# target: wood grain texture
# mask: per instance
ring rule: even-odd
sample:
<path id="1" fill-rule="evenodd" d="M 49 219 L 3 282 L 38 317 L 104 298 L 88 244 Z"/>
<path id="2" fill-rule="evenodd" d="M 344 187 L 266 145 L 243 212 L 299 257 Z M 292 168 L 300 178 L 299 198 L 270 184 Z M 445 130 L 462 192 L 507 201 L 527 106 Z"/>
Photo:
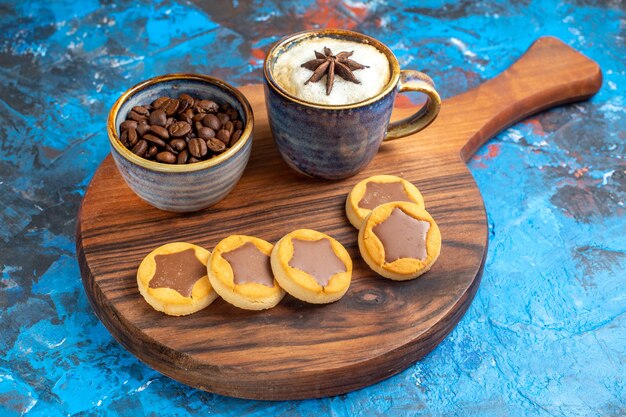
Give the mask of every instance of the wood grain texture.
<path id="1" fill-rule="evenodd" d="M 546 107 L 589 97 L 597 91 L 602 81 L 598 65 L 553 38 L 540 38 L 521 59 L 501 75 L 468 92 L 444 101 L 438 120 L 417 135 L 383 144 L 374 161 L 359 175 L 339 182 L 316 181 L 294 174 L 282 161 L 271 140 L 261 85 L 241 88 L 254 108 L 256 123 L 252 157 L 241 181 L 226 199 L 209 209 L 185 215 L 162 212 L 141 201 L 126 187 L 109 156 L 97 171 L 86 192 L 78 218 L 76 248 L 86 293 L 98 317 L 120 343 L 151 367 L 186 384 L 219 394 L 256 399 L 301 399 L 340 394 L 372 384 L 397 373 L 432 350 L 453 329 L 471 303 L 478 287 L 487 249 L 487 224 L 482 198 L 464 162 L 487 139 L 510 124 Z M 274 242 L 296 228 L 311 228 L 330 234 L 345 245 L 354 261 L 353 283 L 344 298 L 332 305 L 309 305 L 287 296 L 276 308 L 262 312 L 241 311 L 219 299 L 203 311 L 187 317 L 170 317 L 154 311 L 140 296 L 134 276 L 141 259 L 155 247 L 176 240 L 186 241 L 210 249 L 229 234 L 248 234 Z M 370 271 L 358 254 L 357 235 L 345 216 L 343 205 L 348 192 L 357 181 L 376 174 L 396 174 L 414 183 L 424 195 L 426 207 L 439 224 L 443 239 L 441 256 L 430 272 L 412 282 L 391 282 Z M 394 120 L 410 115 L 412 108 L 395 111 Z"/>

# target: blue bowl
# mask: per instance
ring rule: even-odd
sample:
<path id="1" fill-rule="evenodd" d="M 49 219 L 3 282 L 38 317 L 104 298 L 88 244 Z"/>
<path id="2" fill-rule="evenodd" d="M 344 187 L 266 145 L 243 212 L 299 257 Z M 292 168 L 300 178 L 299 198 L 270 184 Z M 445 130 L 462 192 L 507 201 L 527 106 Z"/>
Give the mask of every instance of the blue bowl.
<path id="1" fill-rule="evenodd" d="M 126 183 L 140 198 L 158 209 L 174 212 L 191 212 L 206 208 L 220 201 L 230 192 L 242 175 L 250 156 L 254 121 L 251 106 L 241 92 L 221 80 L 208 76 L 193 74 L 170 74 L 153 78 L 136 85 L 124 93 L 113 106 L 108 116 L 107 127 L 111 151 L 115 164 Z M 149 103 L 161 96 L 177 96 L 185 92 L 195 98 L 211 99 L 219 103 L 228 103 L 240 113 L 244 126 L 242 135 L 235 145 L 216 157 L 195 164 L 172 165 L 145 159 L 134 154 L 120 142 L 120 125 L 132 107 Z"/>

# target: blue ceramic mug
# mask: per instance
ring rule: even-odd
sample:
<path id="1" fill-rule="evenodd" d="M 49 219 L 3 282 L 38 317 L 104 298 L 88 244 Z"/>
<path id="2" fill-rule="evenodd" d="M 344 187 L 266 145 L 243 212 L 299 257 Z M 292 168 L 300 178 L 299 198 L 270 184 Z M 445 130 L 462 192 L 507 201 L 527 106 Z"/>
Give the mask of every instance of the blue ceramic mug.
<path id="1" fill-rule="evenodd" d="M 375 39 L 356 32 L 336 29 L 323 29 L 298 33 L 282 39 L 269 52 L 264 63 L 265 96 L 270 125 L 276 145 L 282 157 L 291 168 L 308 176 L 332 180 L 347 178 L 357 173 L 369 163 L 377 152 L 383 140 L 397 139 L 422 130 L 434 120 L 439 112 L 441 101 L 432 81 L 426 74 L 411 70 L 400 70 L 398 60 L 389 48 Z M 313 103 L 294 97 L 279 85 L 272 75 L 274 63 L 280 55 L 302 41 L 315 37 L 334 38 L 372 45 L 385 55 L 390 67 L 390 80 L 379 93 L 363 101 L 346 105 L 332 105 Z M 412 116 L 394 123 L 389 123 L 396 94 L 409 91 L 425 93 L 428 98 L 427 104 Z"/>

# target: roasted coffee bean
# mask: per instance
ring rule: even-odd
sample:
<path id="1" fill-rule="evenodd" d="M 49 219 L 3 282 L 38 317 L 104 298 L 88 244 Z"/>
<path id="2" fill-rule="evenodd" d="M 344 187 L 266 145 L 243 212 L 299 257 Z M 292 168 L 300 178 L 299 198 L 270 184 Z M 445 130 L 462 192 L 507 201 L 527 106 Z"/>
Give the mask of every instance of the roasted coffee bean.
<path id="1" fill-rule="evenodd" d="M 166 143 L 160 138 L 154 135 L 150 134 L 147 134 L 143 136 L 143 139 L 152 143 L 157 146 L 161 147 L 165 147 Z"/>
<path id="2" fill-rule="evenodd" d="M 143 115 L 131 110 L 131 111 L 129 114 L 130 119 L 134 120 L 137 122 L 139 122 L 147 120 L 147 117 Z"/>
<path id="3" fill-rule="evenodd" d="M 183 150 L 187 147 L 187 142 L 183 139 L 178 139 L 173 139 L 170 143 L 169 145 L 177 151 L 179 151 L 179 152 Z"/>
<path id="4" fill-rule="evenodd" d="M 178 120 L 184 122 L 185 122 L 191 125 L 193 116 L 189 116 L 187 112 L 186 112 L 178 115 Z"/>
<path id="5" fill-rule="evenodd" d="M 159 152 L 156 156 L 157 161 L 165 163 L 172 164 L 176 162 L 177 161 L 177 157 L 172 153 L 167 151 L 162 151 L 164 152 Z"/>
<path id="6" fill-rule="evenodd" d="M 214 101 L 210 100 L 202 100 L 196 103 L 196 111 L 211 112 L 217 112 L 219 108 L 219 106 Z"/>
<path id="7" fill-rule="evenodd" d="M 188 109 L 194 107 L 195 103 L 195 99 L 191 96 L 188 94 L 184 93 L 179 96 L 179 101 L 184 102 L 186 102 L 187 106 L 185 107 Z"/>
<path id="8" fill-rule="evenodd" d="M 220 105 L 214 101 L 197 99 L 188 94 L 184 93 L 176 97 L 161 96 L 149 104 L 134 106 L 128 114 L 125 121 L 120 124 L 120 141 L 133 152 L 147 159 L 167 163 L 195 163 L 217 155 L 236 143 L 240 139 L 244 126 L 238 113 L 228 102 Z"/>
<path id="9" fill-rule="evenodd" d="M 151 105 L 153 109 L 161 109 L 170 99 L 170 98 L 166 96 L 162 96 L 153 101 Z"/>
<path id="10" fill-rule="evenodd" d="M 185 100 L 180 100 L 180 97 L 179 100 L 179 105 L 177 111 L 178 114 L 185 112 L 186 110 L 189 106 L 189 102 Z"/>
<path id="11" fill-rule="evenodd" d="M 142 122 L 138 124 L 136 130 L 140 137 L 146 134 L 149 130 L 150 129 L 150 125 L 146 122 Z"/>
<path id="12" fill-rule="evenodd" d="M 226 113 L 228 117 L 229 117 L 231 121 L 236 121 L 238 118 L 238 112 L 234 109 L 232 108 L 228 110 L 227 109 Z"/>
<path id="13" fill-rule="evenodd" d="M 235 146 L 233 145 L 238 141 L 241 136 L 242 132 L 242 130 L 237 130 L 230 136 L 229 147 Z"/>
<path id="14" fill-rule="evenodd" d="M 120 136 L 120 140 L 124 146 L 129 147 L 128 138 L 128 131 L 123 131 Z"/>
<path id="15" fill-rule="evenodd" d="M 224 129 L 220 129 L 216 134 L 216 138 L 223 142 L 227 146 L 230 140 L 230 132 Z"/>
<path id="16" fill-rule="evenodd" d="M 224 113 L 218 113 L 217 116 L 220 121 L 222 125 L 228 121 L 230 119 L 228 115 Z"/>
<path id="17" fill-rule="evenodd" d="M 133 111 L 143 116 L 147 117 L 150 115 L 150 111 L 146 108 L 143 106 L 136 106 L 132 108 L 132 112 Z"/>
<path id="18" fill-rule="evenodd" d="M 192 129 L 190 124 L 186 122 L 180 121 L 172 124 L 169 128 L 169 134 L 173 137 L 182 137 L 186 135 L 191 132 Z"/>
<path id="19" fill-rule="evenodd" d="M 163 108 L 167 116 L 173 116 L 178 111 L 179 103 L 180 105 L 179 100 L 175 99 L 170 99 L 167 103 Z"/>
<path id="20" fill-rule="evenodd" d="M 149 122 L 151 126 L 152 125 L 165 126 L 167 118 L 166 114 L 163 110 L 159 109 L 154 111 L 150 114 Z"/>
<path id="21" fill-rule="evenodd" d="M 136 127 L 137 129 L 138 124 L 136 121 L 132 120 L 126 120 L 120 124 L 120 129 L 122 132 L 131 128 L 135 129 Z"/>
<path id="22" fill-rule="evenodd" d="M 138 139 L 138 134 L 136 130 L 137 129 L 130 129 L 124 133 L 127 133 L 127 136 L 128 146 L 133 147 L 137 142 L 139 138 Z"/>
<path id="23" fill-rule="evenodd" d="M 149 131 L 164 140 L 168 140 L 170 136 L 169 133 L 168 129 L 164 127 L 156 125 L 152 126 L 151 126 Z"/>
<path id="24" fill-rule="evenodd" d="M 212 129 L 215 131 L 219 130 L 222 124 L 219 119 L 215 114 L 208 114 L 204 116 L 203 115 L 202 122 L 203 125 Z"/>
<path id="25" fill-rule="evenodd" d="M 178 151 L 173 148 L 170 144 L 168 144 L 165 146 L 165 150 L 174 154 L 174 155 L 178 155 Z"/>
<path id="26" fill-rule="evenodd" d="M 137 142 L 137 144 L 131 149 L 131 153 L 132 152 L 138 156 L 143 157 L 148 149 L 148 145 L 146 141 L 145 140 L 141 140 Z"/>
<path id="27" fill-rule="evenodd" d="M 227 121 L 223 126 L 222 129 L 224 129 L 228 131 L 231 136 L 234 130 L 234 125 L 231 121 Z"/>
<path id="28" fill-rule="evenodd" d="M 226 145 L 221 141 L 215 138 L 209 138 L 206 143 L 208 148 L 208 149 L 215 153 L 219 153 L 223 152 L 226 148 Z"/>
<path id="29" fill-rule="evenodd" d="M 180 152 L 177 158 L 177 164 L 183 164 L 187 163 L 188 159 L 188 151 L 186 150 L 184 150 Z"/>
<path id="30" fill-rule="evenodd" d="M 194 138 L 189 141 L 188 146 L 189 152 L 193 157 L 197 158 L 201 158 L 205 156 L 208 152 L 206 142 L 202 139 Z"/>
<path id="31" fill-rule="evenodd" d="M 215 131 L 208 127 L 203 126 L 198 129 L 197 134 L 198 137 L 206 140 L 207 139 L 215 137 L 216 134 Z"/>

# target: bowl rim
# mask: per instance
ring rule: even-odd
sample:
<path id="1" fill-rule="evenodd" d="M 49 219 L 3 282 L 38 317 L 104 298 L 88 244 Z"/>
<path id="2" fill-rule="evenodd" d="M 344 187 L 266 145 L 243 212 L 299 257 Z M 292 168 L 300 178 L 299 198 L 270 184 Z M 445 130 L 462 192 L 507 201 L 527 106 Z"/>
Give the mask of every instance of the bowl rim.
<path id="1" fill-rule="evenodd" d="M 326 110 L 346 110 L 359 108 L 369 105 L 378 101 L 397 88 L 401 70 L 398 60 L 391 49 L 385 44 L 377 39 L 362 33 L 345 29 L 329 28 L 321 28 L 298 32 L 284 37 L 277 41 L 270 49 L 266 55 L 263 66 L 263 72 L 264 78 L 269 86 L 276 92 L 285 98 L 289 100 L 308 107 Z M 308 38 L 323 37 L 325 36 L 350 39 L 373 46 L 386 56 L 390 67 L 390 76 L 387 83 L 380 92 L 373 96 L 361 101 L 353 103 L 336 105 L 316 103 L 298 98 L 286 91 L 275 79 L 270 68 L 270 64 L 274 61 L 278 53 L 286 48 L 293 43 L 302 41 Z"/>
<path id="2" fill-rule="evenodd" d="M 186 173 L 200 171 L 218 165 L 232 157 L 251 140 L 254 123 L 254 118 L 251 106 L 247 99 L 239 90 L 222 80 L 211 76 L 191 73 L 172 73 L 154 77 L 141 82 L 126 90 L 116 101 L 109 112 L 107 120 L 107 131 L 110 144 L 120 155 L 130 162 L 141 167 L 152 171 L 176 173 Z M 140 157 L 124 146 L 118 136 L 115 121 L 122 105 L 131 97 L 151 86 L 174 80 L 195 80 L 218 86 L 232 94 L 242 105 L 246 122 L 240 138 L 235 145 L 216 157 L 193 164 L 167 164 L 150 160 Z"/>

